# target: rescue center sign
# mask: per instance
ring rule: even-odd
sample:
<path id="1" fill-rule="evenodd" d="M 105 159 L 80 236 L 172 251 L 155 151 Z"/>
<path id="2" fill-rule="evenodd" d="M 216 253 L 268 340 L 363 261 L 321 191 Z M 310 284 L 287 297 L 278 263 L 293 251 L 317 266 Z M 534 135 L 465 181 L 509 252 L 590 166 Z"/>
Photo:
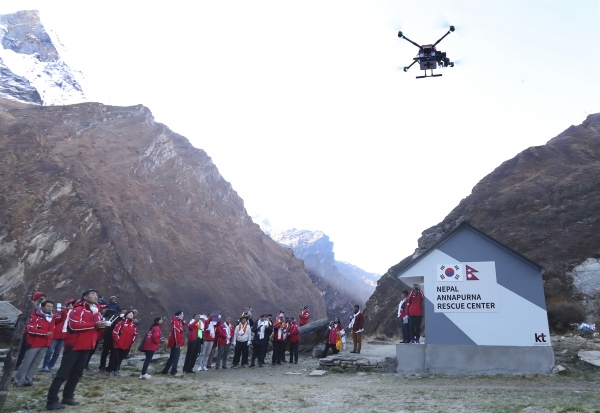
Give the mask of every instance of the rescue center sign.
<path id="1" fill-rule="evenodd" d="M 499 312 L 495 262 L 471 262 L 461 263 L 457 262 L 437 264 L 434 268 L 435 280 L 435 296 L 433 297 L 434 309 L 436 313 L 465 312 Z"/>

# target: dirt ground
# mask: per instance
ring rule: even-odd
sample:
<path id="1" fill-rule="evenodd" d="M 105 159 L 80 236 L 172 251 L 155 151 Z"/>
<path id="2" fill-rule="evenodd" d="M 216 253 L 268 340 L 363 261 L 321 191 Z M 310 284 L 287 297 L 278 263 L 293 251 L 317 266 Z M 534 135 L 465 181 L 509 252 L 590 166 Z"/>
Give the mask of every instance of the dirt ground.
<path id="1" fill-rule="evenodd" d="M 153 377 L 148 380 L 139 380 L 140 360 L 127 360 L 122 367 L 122 377 L 111 377 L 96 370 L 98 363 L 96 356 L 91 360 L 94 371 L 86 372 L 77 389 L 76 399 L 82 403 L 79 407 L 66 407 L 65 412 L 97 413 L 172 412 L 416 412 L 511 412 L 534 413 L 577 412 L 600 412 L 600 368 L 578 361 L 576 354 L 579 349 L 600 347 L 600 341 L 566 338 L 554 340 L 557 359 L 568 371 L 565 375 L 463 376 L 457 377 L 432 375 L 418 376 L 365 372 L 340 373 L 328 372 L 321 376 L 310 376 L 311 371 L 318 369 L 318 361 L 309 355 L 301 355 L 299 364 L 218 370 L 213 369 L 179 378 L 158 374 L 166 360 L 161 359 L 151 365 L 149 372 Z M 32 388 L 10 389 L 5 412 L 30 412 L 45 411 L 45 398 L 53 373 L 39 371 Z M 365 344 L 361 353 L 369 357 L 395 356 L 395 342 L 372 341 Z"/>

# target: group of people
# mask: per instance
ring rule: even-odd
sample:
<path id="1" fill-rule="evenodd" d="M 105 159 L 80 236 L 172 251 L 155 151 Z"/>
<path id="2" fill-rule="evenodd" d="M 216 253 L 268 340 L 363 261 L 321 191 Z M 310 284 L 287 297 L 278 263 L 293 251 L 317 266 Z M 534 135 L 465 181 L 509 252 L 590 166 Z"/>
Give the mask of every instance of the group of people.
<path id="1" fill-rule="evenodd" d="M 300 326 L 309 323 L 310 313 L 306 305 L 299 314 L 299 324 L 294 317 L 286 317 L 282 310 L 273 319 L 272 314 L 261 314 L 258 320 L 254 321 L 251 308 L 247 307 L 234 324 L 229 316 L 224 318 L 219 314 L 214 312 L 209 314 L 195 314 L 189 322 L 185 322 L 183 311 L 177 311 L 171 321 L 167 344 L 170 354 L 161 374 L 178 375 L 178 363 L 185 340 L 184 334 L 187 334 L 187 350 L 182 373 L 195 373 L 210 370 L 216 355 L 215 369 L 227 369 L 227 357 L 233 347 L 234 355 L 231 368 L 264 366 L 269 340 L 273 342 L 273 353 L 271 361 L 272 365 L 280 365 L 284 362 L 298 363 L 298 347 L 300 339 Z M 140 346 L 140 350 L 147 354 L 140 378 L 150 378 L 147 368 L 161 338 L 160 324 L 162 321 L 157 319 Z M 286 343 L 289 348 L 289 361 L 285 360 Z"/>
<path id="2" fill-rule="evenodd" d="M 46 410 L 63 410 L 66 405 L 76 406 L 80 403 L 74 400 L 75 389 L 85 369 L 89 369 L 88 364 L 99 342 L 104 338 L 103 354 L 104 364 L 109 357 L 108 367 L 104 368 L 112 375 L 118 375 L 122 361 L 126 358 L 137 336 L 137 310 L 126 311 L 121 309 L 115 297 L 111 297 L 109 303 L 99 301 L 98 292 L 92 289 L 85 291 L 79 300 L 69 299 L 61 309 L 53 314 L 55 304 L 42 291 L 33 295 L 34 309 L 25 326 L 22 348 L 17 361 L 17 370 L 13 383 L 13 387 L 32 386 L 34 375 L 43 359 L 43 370 L 53 370 L 58 357 L 62 354 L 61 363 L 48 391 Z M 64 382 L 65 384 L 60 403 L 58 394 Z"/>
<path id="3" fill-rule="evenodd" d="M 421 327 L 424 311 L 423 313 L 424 295 L 418 283 L 413 285 L 412 291 L 403 290 L 401 293 L 401 300 L 398 309 L 398 316 L 400 320 L 403 339 L 401 343 L 420 344 Z"/>
<path id="4" fill-rule="evenodd" d="M 106 372 L 111 376 L 120 376 L 121 363 L 128 355 L 138 335 L 137 310 L 122 310 L 115 296 L 111 297 L 108 303 L 93 289 L 85 290 L 79 300 L 70 299 L 53 314 L 55 304 L 44 293 L 38 292 L 33 297 L 35 308 L 27 323 L 22 351 L 19 358 L 13 385 L 17 387 L 33 385 L 33 377 L 43 360 L 43 370 L 54 370 L 55 364 L 62 352 L 61 363 L 47 393 L 46 410 L 61 410 L 67 405 L 76 406 L 80 404 L 74 398 L 75 389 L 85 370 L 89 370 L 89 362 L 101 341 L 102 345 L 99 370 Z M 270 314 L 263 314 L 255 321 L 252 317 L 252 309 L 248 306 L 235 322 L 214 312 L 207 315 L 195 314 L 189 321 L 185 321 L 183 311 L 177 311 L 171 320 L 166 347 L 171 351 L 160 374 L 183 375 L 178 373 L 178 364 L 182 347 L 188 342 L 182 373 L 193 373 L 206 371 L 214 364 L 214 369 L 227 369 L 228 356 L 232 348 L 234 355 L 230 368 L 264 366 L 269 342 L 273 345 L 271 364 L 298 363 L 298 352 L 301 326 L 308 324 L 310 316 L 309 308 L 305 305 L 299 315 L 299 324 L 294 317 L 288 317 L 281 311 L 274 317 Z M 138 349 L 146 355 L 140 375 L 140 379 L 149 379 L 148 368 L 153 356 L 163 340 L 162 329 L 163 317 L 156 317 L 147 333 L 143 336 Z M 345 331 L 338 317 L 329 324 L 325 355 L 331 347 L 334 353 L 338 352 L 345 341 Z M 348 327 L 352 330 L 354 349 L 351 353 L 360 353 L 364 319 L 357 304 Z M 59 392 L 64 383 L 62 398 L 59 402 Z M 289 351 L 289 360 L 286 360 L 286 346 Z"/>

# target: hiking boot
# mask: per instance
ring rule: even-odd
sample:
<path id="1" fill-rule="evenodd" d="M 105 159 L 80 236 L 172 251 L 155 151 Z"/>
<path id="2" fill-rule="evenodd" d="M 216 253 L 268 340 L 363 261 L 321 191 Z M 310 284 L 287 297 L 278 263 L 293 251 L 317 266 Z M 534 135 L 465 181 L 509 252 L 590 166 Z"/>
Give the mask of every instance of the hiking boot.
<path id="1" fill-rule="evenodd" d="M 150 379 L 151 377 L 151 375 L 150 375 L 146 373 L 147 374 L 142 375 L 141 374 L 139 378 L 142 379 Z"/>
<path id="2" fill-rule="evenodd" d="M 65 408 L 65 405 L 57 402 L 49 404 L 47 404 L 46 409 L 47 410 L 61 410 Z"/>
<path id="3" fill-rule="evenodd" d="M 256 364 L 252 363 L 248 366 L 251 367 L 255 367 L 255 365 Z"/>
<path id="4" fill-rule="evenodd" d="M 215 366 L 215 370 L 217 370 L 221 368 L 219 367 L 221 366 L 217 365 Z"/>
<path id="5" fill-rule="evenodd" d="M 50 370 L 48 366 L 44 366 L 42 369 L 42 371 L 49 371 Z"/>
<path id="6" fill-rule="evenodd" d="M 71 398 L 64 398 L 61 400 L 61 404 L 65 405 L 74 406 L 78 406 L 80 403 Z"/>
<path id="7" fill-rule="evenodd" d="M 224 366 L 223 364 L 222 369 L 227 369 L 228 368 L 225 364 Z"/>

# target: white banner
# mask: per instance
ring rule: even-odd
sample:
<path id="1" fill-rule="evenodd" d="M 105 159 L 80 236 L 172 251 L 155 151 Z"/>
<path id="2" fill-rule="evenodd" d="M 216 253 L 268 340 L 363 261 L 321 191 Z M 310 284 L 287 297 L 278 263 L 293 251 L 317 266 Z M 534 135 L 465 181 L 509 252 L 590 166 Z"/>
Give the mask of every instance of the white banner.
<path id="1" fill-rule="evenodd" d="M 446 264 L 438 264 L 434 267 L 435 281 L 435 295 L 432 300 L 435 312 L 445 313 L 456 312 L 498 312 L 499 308 L 496 277 L 495 262 L 477 262 Z"/>

